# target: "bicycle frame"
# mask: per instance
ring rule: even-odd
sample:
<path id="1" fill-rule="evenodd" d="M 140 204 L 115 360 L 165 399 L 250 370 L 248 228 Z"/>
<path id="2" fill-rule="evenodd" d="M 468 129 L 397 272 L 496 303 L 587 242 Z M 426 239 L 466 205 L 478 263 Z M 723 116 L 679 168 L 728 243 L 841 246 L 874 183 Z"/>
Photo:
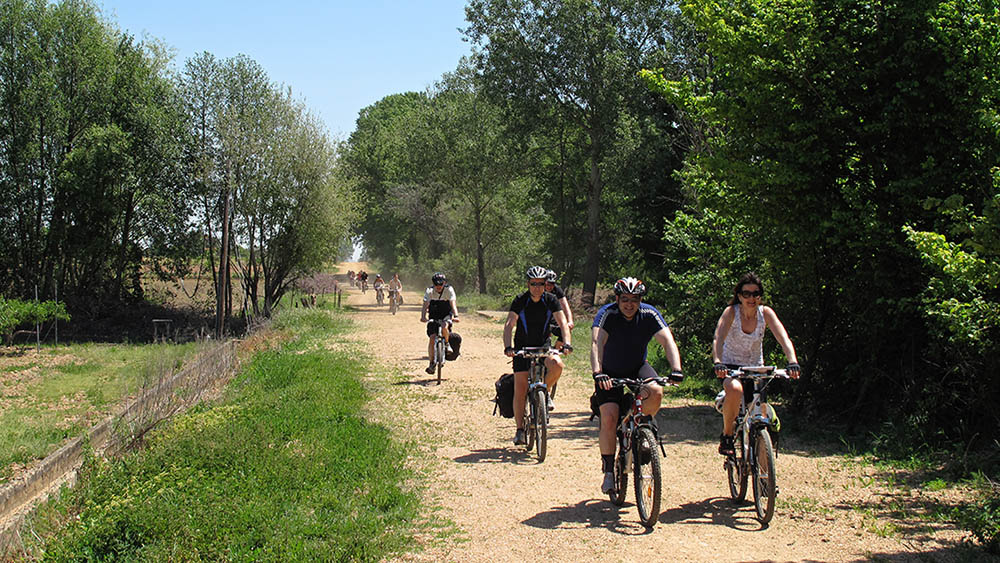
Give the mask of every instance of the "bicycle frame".
<path id="1" fill-rule="evenodd" d="M 433 350 L 434 350 L 434 363 L 437 367 L 436 371 L 437 375 L 437 384 L 440 385 L 443 366 L 446 360 L 445 354 L 446 352 L 447 343 L 443 335 L 443 325 L 448 319 L 442 319 L 437 322 L 437 331 L 435 338 Z"/>
<path id="2" fill-rule="evenodd" d="M 666 455 L 660 442 L 657 429 L 652 423 L 652 417 L 642 413 L 642 400 L 641 393 L 642 381 L 635 379 L 628 379 L 612 378 L 612 385 L 622 384 L 629 388 L 633 397 L 631 411 L 621 414 L 616 433 L 620 441 L 622 449 L 627 452 L 631 450 L 631 438 L 640 427 L 649 427 L 656 438 L 662 454 Z"/>
<path id="3" fill-rule="evenodd" d="M 754 383 L 754 390 L 753 399 L 749 405 L 744 404 L 744 400 L 740 400 L 740 409 L 737 419 L 737 427 L 743 438 L 743 447 L 744 459 L 751 459 L 747 456 L 752 448 L 750 439 L 760 428 L 772 426 L 770 417 L 762 412 L 762 405 L 767 403 L 767 388 L 772 380 L 776 378 L 785 379 L 789 378 L 786 370 L 777 369 L 773 366 L 757 366 L 749 367 L 745 366 L 731 372 L 728 376 L 743 379 L 752 379 Z"/>

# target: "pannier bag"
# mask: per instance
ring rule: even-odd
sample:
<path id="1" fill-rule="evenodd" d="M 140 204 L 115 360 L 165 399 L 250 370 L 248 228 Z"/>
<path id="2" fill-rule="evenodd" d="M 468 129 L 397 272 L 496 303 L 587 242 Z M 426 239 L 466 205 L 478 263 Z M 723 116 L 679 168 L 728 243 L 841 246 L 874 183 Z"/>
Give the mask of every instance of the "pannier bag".
<path id="1" fill-rule="evenodd" d="M 495 382 L 496 394 L 494 399 L 495 405 L 493 414 L 496 415 L 498 410 L 501 416 L 505 418 L 513 418 L 514 414 L 514 408 L 513 404 L 514 394 L 514 376 L 511 372 L 503 375 Z"/>
<path id="2" fill-rule="evenodd" d="M 451 350 L 446 352 L 445 357 L 446 361 L 454 361 L 459 355 L 462 342 L 462 338 L 460 334 L 451 331 L 448 342 Z"/>

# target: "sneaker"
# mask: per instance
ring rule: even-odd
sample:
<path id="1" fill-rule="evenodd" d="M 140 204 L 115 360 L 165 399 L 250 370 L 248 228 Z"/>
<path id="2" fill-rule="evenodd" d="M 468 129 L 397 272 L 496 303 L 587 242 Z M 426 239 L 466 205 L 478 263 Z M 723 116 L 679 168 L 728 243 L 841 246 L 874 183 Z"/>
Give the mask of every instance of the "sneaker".
<path id="1" fill-rule="evenodd" d="M 436 367 L 434 364 L 430 364 L 424 371 L 428 374 L 434 374 Z"/>
<path id="2" fill-rule="evenodd" d="M 547 410 L 549 411 L 553 411 L 555 407 L 554 402 L 551 396 L 547 397 Z"/>
<path id="3" fill-rule="evenodd" d="M 602 492 L 606 494 L 611 493 L 615 491 L 615 477 L 613 472 L 604 472 L 604 479 L 601 488 Z"/>
<path id="4" fill-rule="evenodd" d="M 734 447 L 734 437 L 731 435 L 726 435 L 722 434 L 720 437 L 719 454 L 729 456 L 735 454 Z"/>
<path id="5" fill-rule="evenodd" d="M 526 444 L 525 434 L 523 429 L 517 429 L 515 436 L 513 441 L 514 445 L 522 445 Z"/>

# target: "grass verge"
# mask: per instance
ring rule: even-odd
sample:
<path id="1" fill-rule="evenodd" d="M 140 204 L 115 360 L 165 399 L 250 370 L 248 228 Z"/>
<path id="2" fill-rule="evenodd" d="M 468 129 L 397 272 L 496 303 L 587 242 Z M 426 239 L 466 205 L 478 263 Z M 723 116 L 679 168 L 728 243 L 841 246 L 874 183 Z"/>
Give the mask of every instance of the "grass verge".
<path id="1" fill-rule="evenodd" d="M 51 453 L 66 440 L 79 435 L 96 422 L 113 411 L 128 396 L 155 383 L 197 353 L 198 343 L 179 345 L 154 344 L 130 345 L 75 344 L 43 347 L 41 353 L 9 354 L 0 357 L 0 482 L 8 480 L 18 466 L 24 466 Z"/>
<path id="2" fill-rule="evenodd" d="M 26 555 L 54 561 L 83 560 L 241 560 L 268 561 L 327 560 L 378 561 L 406 547 L 419 506 L 416 492 L 403 489 L 410 478 L 404 466 L 405 451 L 391 440 L 387 430 L 359 416 L 367 397 L 358 377 L 367 367 L 346 353 L 327 350 L 321 344 L 331 336 L 348 328 L 348 321 L 314 309 L 286 311 L 275 322 L 276 329 L 293 335 L 281 348 L 258 353 L 228 389 L 227 397 L 215 405 L 198 407 L 155 434 L 146 450 L 114 462 L 91 459 L 80 484 L 60 501 L 42 510 L 33 525 L 44 542 Z"/>

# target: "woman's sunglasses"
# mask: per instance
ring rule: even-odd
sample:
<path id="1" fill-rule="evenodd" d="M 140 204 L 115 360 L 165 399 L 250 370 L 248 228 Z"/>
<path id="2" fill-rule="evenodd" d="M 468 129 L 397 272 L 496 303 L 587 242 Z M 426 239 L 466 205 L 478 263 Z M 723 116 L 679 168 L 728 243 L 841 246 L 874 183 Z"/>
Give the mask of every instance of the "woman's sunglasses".
<path id="1" fill-rule="evenodd" d="M 754 292 L 744 290 L 739 292 L 740 295 L 745 298 L 757 297 L 761 297 L 764 293 L 761 291 L 752 291 Z"/>

